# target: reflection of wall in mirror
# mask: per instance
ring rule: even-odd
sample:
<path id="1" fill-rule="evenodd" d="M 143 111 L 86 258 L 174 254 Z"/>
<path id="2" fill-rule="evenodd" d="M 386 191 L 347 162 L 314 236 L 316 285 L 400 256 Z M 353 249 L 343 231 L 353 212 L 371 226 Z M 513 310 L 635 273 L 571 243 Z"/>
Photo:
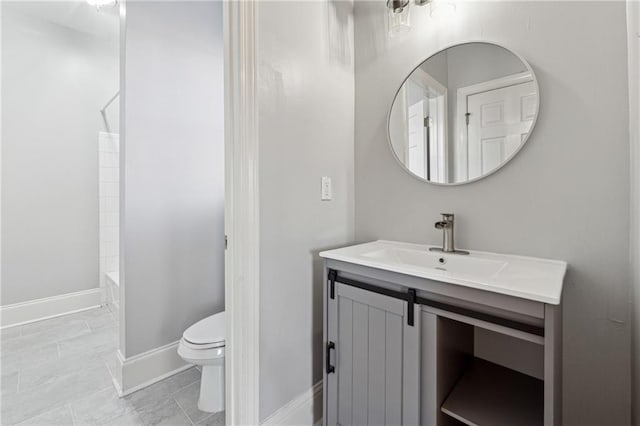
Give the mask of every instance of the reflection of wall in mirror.
<path id="1" fill-rule="evenodd" d="M 426 72 L 433 78 L 446 87 L 449 87 L 448 74 L 449 74 L 448 63 L 448 56 L 446 51 L 435 54 L 426 61 L 421 64 L 419 68 Z"/>

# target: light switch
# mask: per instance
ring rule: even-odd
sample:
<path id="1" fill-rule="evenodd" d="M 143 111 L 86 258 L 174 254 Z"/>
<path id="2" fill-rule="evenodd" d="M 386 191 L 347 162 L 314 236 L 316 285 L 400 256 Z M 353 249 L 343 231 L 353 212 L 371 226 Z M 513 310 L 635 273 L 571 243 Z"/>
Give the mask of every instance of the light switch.
<path id="1" fill-rule="evenodd" d="M 321 180 L 321 200 L 323 201 L 327 201 L 332 200 L 332 185 L 331 178 L 329 177 L 323 176 Z"/>

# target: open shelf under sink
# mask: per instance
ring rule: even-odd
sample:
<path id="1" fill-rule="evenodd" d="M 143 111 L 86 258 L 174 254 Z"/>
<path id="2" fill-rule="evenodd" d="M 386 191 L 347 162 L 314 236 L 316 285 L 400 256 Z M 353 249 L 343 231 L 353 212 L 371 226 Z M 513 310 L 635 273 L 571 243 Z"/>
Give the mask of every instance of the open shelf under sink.
<path id="1" fill-rule="evenodd" d="M 489 425 L 496 426 L 500 425 L 539 426 L 544 423 L 544 381 L 478 358 L 475 358 L 469 368 L 458 381 L 441 407 L 441 411 L 461 422 L 468 425 L 484 426 Z"/>

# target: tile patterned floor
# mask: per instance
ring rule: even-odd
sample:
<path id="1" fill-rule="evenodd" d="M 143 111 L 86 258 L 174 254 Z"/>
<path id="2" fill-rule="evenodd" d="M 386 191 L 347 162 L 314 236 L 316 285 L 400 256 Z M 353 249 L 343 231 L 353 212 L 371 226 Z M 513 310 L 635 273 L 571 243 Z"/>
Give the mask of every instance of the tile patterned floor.
<path id="1" fill-rule="evenodd" d="M 117 320 L 107 307 L 91 310 L 42 321 L 1 331 L 0 354 L 0 425 L 80 425 L 225 425 L 224 412 L 213 414 L 201 412 L 197 408 L 201 373 L 194 367 L 123 398 L 118 397 L 112 380 L 117 344 Z"/>

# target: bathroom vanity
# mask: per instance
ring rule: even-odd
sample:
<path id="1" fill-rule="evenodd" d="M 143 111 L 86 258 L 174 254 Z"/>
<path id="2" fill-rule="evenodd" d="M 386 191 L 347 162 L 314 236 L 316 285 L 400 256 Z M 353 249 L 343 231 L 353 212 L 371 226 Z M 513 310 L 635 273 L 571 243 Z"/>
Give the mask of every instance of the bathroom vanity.
<path id="1" fill-rule="evenodd" d="M 561 303 L 562 286 L 567 264 L 561 261 L 471 251 L 468 255 L 432 252 L 429 246 L 383 241 L 378 241 L 319 253 L 325 260 L 324 301 L 324 424 L 328 426 L 357 424 L 382 425 L 561 425 L 561 371 L 562 324 Z"/>

